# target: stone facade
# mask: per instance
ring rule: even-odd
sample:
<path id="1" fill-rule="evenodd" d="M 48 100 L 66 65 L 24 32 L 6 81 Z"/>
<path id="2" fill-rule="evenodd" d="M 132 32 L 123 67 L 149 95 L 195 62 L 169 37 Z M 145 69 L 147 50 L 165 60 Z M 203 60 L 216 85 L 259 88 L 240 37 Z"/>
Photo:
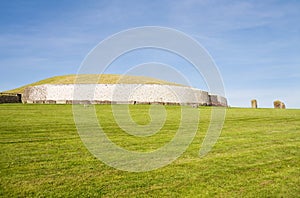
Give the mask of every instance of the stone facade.
<path id="1" fill-rule="evenodd" d="M 217 95 L 209 95 L 208 105 L 211 106 L 227 106 L 227 99 L 221 96 Z"/>
<path id="2" fill-rule="evenodd" d="M 151 84 L 74 84 L 68 84 L 60 85 L 46 84 L 43 85 L 26 88 L 22 98 L 23 103 L 41 103 L 64 104 L 106 104 L 165 104 L 170 105 L 174 104 L 183 105 L 199 105 L 227 106 L 227 100 L 223 97 L 215 95 L 209 95 L 208 92 L 193 88 L 188 87 L 167 85 Z"/>
<path id="3" fill-rule="evenodd" d="M 13 94 L 5 93 L 1 93 L 0 96 L 0 104 L 3 103 L 19 103 L 23 102 L 21 100 L 21 94 Z"/>

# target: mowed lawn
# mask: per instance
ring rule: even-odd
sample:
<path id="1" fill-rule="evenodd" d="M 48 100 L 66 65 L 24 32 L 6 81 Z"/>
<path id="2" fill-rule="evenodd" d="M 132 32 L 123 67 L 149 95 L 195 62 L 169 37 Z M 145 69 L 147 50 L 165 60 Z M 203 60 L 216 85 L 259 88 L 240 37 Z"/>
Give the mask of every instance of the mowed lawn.
<path id="1" fill-rule="evenodd" d="M 199 109 L 201 116 L 199 128 L 196 136 L 186 152 L 171 164 L 165 167 L 149 172 L 135 173 L 117 170 L 106 165 L 93 156 L 85 147 L 78 134 L 73 120 L 72 105 L 44 105 L 0 104 L 0 196 L 5 197 L 148 197 L 300 197 L 300 110 L 256 109 L 228 108 L 224 127 L 216 145 L 208 155 L 202 158 L 199 157 L 199 151 L 209 123 L 211 107 L 203 107 Z M 159 133 L 147 138 L 130 136 L 122 131 L 115 122 L 112 115 L 110 105 L 96 105 L 97 116 L 108 136 L 117 144 L 129 150 L 144 151 L 157 149 L 172 139 L 178 128 L 180 119 L 180 106 L 167 106 L 167 118 L 164 126 Z M 140 124 L 146 124 L 151 120 L 148 115 L 149 105 L 135 105 L 130 107 L 133 120 Z"/>

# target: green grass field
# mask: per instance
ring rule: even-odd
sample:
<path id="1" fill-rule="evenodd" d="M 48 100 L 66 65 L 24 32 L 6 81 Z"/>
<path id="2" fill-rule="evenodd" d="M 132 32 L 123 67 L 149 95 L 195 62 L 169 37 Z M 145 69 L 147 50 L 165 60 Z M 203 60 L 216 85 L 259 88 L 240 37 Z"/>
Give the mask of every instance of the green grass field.
<path id="1" fill-rule="evenodd" d="M 290 197 L 300 197 L 300 110 L 258 109 L 229 108 L 221 136 L 212 151 L 205 158 L 199 158 L 199 150 L 208 127 L 211 109 L 207 107 L 200 107 L 201 118 L 199 127 L 196 137 L 185 153 L 170 165 L 150 172 L 134 173 L 117 170 L 106 165 L 90 154 L 83 144 L 76 130 L 73 118 L 71 105 L 41 105 L 1 104 L 0 109 L 0 196 L 5 197 L 146 197 Z M 109 137 L 119 145 L 131 150 L 153 150 L 160 147 L 171 139 L 176 131 L 180 117 L 180 106 L 166 106 L 168 115 L 165 125 L 160 132 L 152 137 L 144 139 L 130 136 L 121 131 L 114 121 L 109 105 L 96 105 L 98 117 Z M 149 122 L 148 110 L 150 106 L 144 105 L 130 106 L 133 119 L 138 123 L 145 124 Z"/>

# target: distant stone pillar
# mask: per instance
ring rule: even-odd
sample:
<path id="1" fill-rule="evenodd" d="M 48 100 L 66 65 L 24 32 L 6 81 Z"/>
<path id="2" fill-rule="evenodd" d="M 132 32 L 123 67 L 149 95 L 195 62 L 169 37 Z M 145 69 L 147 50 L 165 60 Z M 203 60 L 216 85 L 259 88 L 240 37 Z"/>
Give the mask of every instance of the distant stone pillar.
<path id="1" fill-rule="evenodd" d="M 277 100 L 273 102 L 274 106 L 274 108 L 283 109 L 287 108 L 286 107 L 285 104 L 281 101 L 279 100 Z"/>
<path id="2" fill-rule="evenodd" d="M 275 108 L 280 108 L 281 104 L 281 101 L 279 100 L 277 100 L 273 102 L 274 108 L 277 109 Z"/>
<path id="3" fill-rule="evenodd" d="M 252 101 L 251 99 L 251 104 L 252 108 L 257 108 L 257 101 L 258 100 L 254 99 Z"/>

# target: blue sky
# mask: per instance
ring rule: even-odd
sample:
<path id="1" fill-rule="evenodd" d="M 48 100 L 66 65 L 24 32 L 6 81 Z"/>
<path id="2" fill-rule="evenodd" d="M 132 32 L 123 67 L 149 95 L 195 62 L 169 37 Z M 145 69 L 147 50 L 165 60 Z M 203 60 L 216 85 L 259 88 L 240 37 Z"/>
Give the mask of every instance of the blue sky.
<path id="1" fill-rule="evenodd" d="M 272 103 L 276 98 L 285 102 L 288 108 L 300 108 L 300 10 L 300 1 L 296 0 L 276 1 L 267 0 L 261 1 L 233 1 L 195 0 L 173 1 L 164 0 L 92 1 L 55 0 L 51 1 L 9 1 L 1 0 L 0 5 L 0 64 L 1 68 L 0 91 L 7 90 L 53 76 L 77 73 L 80 65 L 87 53 L 101 41 L 111 35 L 126 29 L 142 26 L 162 26 L 176 29 L 189 35 L 198 41 L 211 54 L 223 77 L 225 92 L 231 106 L 250 107 L 250 99 L 257 98 L 260 107 L 272 107 Z M 156 50 L 144 50 L 126 55 L 113 63 L 107 73 L 124 73 L 133 65 L 142 64 L 149 61 L 165 63 L 174 67 L 185 74 L 194 86 L 205 90 L 205 84 L 202 79 L 195 75 L 189 65 L 179 58 L 164 52 Z M 160 77 L 170 80 L 170 76 L 165 75 Z M 151 75 L 151 69 L 148 67 L 148 74 Z M 152 68 L 160 69 L 159 65 Z"/>

